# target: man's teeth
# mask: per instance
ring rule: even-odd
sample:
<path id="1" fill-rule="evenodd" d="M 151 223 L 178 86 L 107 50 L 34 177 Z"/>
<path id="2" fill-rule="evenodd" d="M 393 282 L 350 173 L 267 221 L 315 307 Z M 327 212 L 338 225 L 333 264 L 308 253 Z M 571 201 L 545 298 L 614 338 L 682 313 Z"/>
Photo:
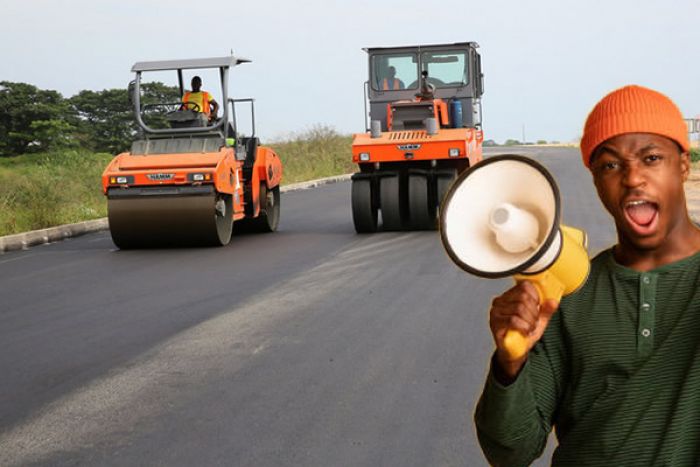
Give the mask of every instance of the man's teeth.
<path id="1" fill-rule="evenodd" d="M 635 201 L 631 201 L 626 204 L 629 206 L 636 206 L 648 203 L 647 201 L 639 200 Z"/>

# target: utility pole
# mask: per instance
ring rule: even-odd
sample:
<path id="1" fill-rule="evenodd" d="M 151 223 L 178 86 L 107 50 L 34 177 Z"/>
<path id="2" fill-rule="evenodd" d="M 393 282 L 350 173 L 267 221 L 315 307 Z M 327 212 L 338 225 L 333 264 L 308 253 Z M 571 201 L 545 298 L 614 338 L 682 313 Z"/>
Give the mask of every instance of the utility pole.
<path id="1" fill-rule="evenodd" d="M 525 124 L 522 124 L 522 144 L 524 144 L 526 143 L 525 132 Z"/>

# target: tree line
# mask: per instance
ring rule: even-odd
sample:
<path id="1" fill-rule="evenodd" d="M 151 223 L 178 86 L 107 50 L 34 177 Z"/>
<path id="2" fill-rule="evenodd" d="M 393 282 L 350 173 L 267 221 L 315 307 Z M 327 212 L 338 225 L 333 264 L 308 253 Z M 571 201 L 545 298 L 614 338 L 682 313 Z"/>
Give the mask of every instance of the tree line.
<path id="1" fill-rule="evenodd" d="M 34 152 L 40 152 L 68 148 L 82 148 L 96 152 L 118 153 L 127 149 L 138 132 L 138 126 L 133 119 L 133 108 L 130 102 L 127 89 L 108 89 L 100 91 L 84 90 L 73 96 L 66 98 L 56 91 L 40 89 L 33 85 L 25 83 L 0 81 L 0 158 Z M 179 88 L 158 82 L 141 84 L 141 103 L 145 105 L 167 102 L 178 102 L 180 98 Z"/>

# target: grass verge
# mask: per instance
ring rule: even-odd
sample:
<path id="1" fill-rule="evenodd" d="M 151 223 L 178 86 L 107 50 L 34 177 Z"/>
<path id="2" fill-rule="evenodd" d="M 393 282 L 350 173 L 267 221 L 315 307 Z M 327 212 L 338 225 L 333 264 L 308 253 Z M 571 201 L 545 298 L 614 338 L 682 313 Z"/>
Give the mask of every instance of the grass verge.
<path id="1" fill-rule="evenodd" d="M 102 217 L 106 216 L 106 204 L 100 188 L 100 175 L 112 156 L 107 154 L 96 154 L 84 151 L 67 150 L 51 153 L 26 155 L 10 158 L 0 158 L 0 235 L 4 235 Z"/>
<path id="2" fill-rule="evenodd" d="M 351 143 L 353 137 L 338 134 L 331 127 L 319 126 L 294 136 L 288 141 L 271 143 L 269 145 L 279 156 L 283 164 L 283 184 L 288 184 L 358 171 L 357 167 L 352 161 Z"/>

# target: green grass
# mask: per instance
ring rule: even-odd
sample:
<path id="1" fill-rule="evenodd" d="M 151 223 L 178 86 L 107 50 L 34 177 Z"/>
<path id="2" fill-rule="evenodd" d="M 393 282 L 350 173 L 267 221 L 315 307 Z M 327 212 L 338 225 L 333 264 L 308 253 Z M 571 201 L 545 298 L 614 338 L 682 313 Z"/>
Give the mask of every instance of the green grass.
<path id="1" fill-rule="evenodd" d="M 269 145 L 279 156 L 283 164 L 283 184 L 287 184 L 330 176 L 354 172 L 357 170 L 357 166 L 352 163 L 351 136 L 340 135 L 331 128 L 322 126 L 318 126 L 295 136 L 290 141 L 270 143 Z"/>
<path id="2" fill-rule="evenodd" d="M 64 150 L 54 152 L 13 157 L 0 157 L 0 236 L 107 216 L 106 200 L 101 190 L 101 174 L 113 155 L 96 154 L 80 150 Z M 283 185 L 301 181 L 353 172 L 357 167 L 352 163 L 351 148 L 351 137 L 338 134 L 331 128 L 319 126 L 293 137 L 288 141 L 266 144 L 274 149 L 283 162 Z"/>
<path id="3" fill-rule="evenodd" d="M 106 216 L 106 204 L 100 188 L 100 175 L 112 156 L 105 154 L 95 154 L 84 151 L 65 150 L 51 153 L 27 155 L 10 158 L 0 158 L 0 235 L 4 235 L 57 225 L 102 217 Z"/>

